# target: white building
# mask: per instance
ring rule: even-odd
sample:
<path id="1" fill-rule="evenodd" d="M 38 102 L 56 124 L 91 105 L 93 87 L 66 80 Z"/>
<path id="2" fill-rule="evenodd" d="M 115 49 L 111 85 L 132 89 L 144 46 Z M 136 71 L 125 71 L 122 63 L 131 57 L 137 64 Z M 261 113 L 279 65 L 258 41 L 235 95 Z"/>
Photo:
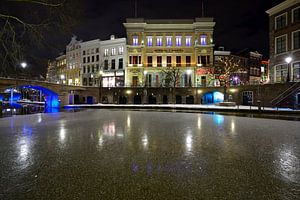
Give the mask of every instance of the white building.
<path id="1" fill-rule="evenodd" d="M 125 67 L 127 64 L 127 57 L 126 38 L 116 38 L 113 34 L 110 39 L 110 40 L 101 41 L 100 44 L 101 48 L 102 60 L 102 67 L 101 69 L 103 70 L 102 77 L 102 87 L 121 87 L 125 85 Z"/>
<path id="2" fill-rule="evenodd" d="M 113 87 L 119 87 L 124 86 L 125 79 L 124 68 L 127 62 L 126 43 L 126 38 L 115 38 L 113 35 L 109 40 L 100 41 L 99 39 L 83 42 L 81 44 L 81 63 L 82 67 L 81 74 L 82 86 L 90 86 Z"/>
<path id="3" fill-rule="evenodd" d="M 101 40 L 98 39 L 94 40 L 88 41 L 80 43 L 81 49 L 81 63 L 82 67 L 81 72 L 81 77 L 82 85 L 85 86 L 96 86 L 100 85 L 99 73 L 100 71 L 101 62 L 102 62 L 100 50 L 100 41 Z"/>

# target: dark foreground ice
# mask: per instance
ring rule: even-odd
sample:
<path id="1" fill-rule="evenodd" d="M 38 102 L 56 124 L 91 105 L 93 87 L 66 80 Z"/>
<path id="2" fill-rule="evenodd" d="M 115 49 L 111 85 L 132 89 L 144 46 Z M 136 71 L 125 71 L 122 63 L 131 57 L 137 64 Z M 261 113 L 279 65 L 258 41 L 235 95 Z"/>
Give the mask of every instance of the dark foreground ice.
<path id="1" fill-rule="evenodd" d="M 275 199 L 300 199 L 300 122 L 204 114 L 159 112 L 92 110 L 87 110 L 82 112 L 70 113 L 38 114 L 0 119 L 0 199 L 152 199 Z"/>

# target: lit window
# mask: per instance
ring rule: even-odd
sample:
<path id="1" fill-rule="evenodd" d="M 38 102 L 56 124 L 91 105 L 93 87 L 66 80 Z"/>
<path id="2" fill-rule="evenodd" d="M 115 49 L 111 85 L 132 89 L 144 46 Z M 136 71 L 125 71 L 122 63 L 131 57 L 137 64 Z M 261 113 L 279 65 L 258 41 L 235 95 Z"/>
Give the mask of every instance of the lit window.
<path id="1" fill-rule="evenodd" d="M 117 49 L 113 48 L 111 50 L 111 55 L 116 55 L 116 50 Z"/>
<path id="2" fill-rule="evenodd" d="M 147 46 L 153 46 L 153 41 L 152 37 L 148 36 L 150 37 L 147 37 Z"/>
<path id="3" fill-rule="evenodd" d="M 157 46 L 162 46 L 162 37 L 158 37 L 157 40 Z"/>
<path id="4" fill-rule="evenodd" d="M 138 36 L 133 36 L 133 46 L 135 46 L 139 45 Z"/>
<path id="5" fill-rule="evenodd" d="M 119 48 L 119 53 L 120 55 L 123 54 L 124 50 L 123 46 L 122 46 L 120 47 Z"/>
<path id="6" fill-rule="evenodd" d="M 190 47 L 191 45 L 191 37 L 186 37 L 186 46 Z"/>
<path id="7" fill-rule="evenodd" d="M 166 37 L 166 46 L 172 46 L 172 38 L 173 37 L 170 36 Z"/>
<path id="8" fill-rule="evenodd" d="M 176 39 L 176 46 L 182 46 L 182 37 L 181 36 L 177 36 Z"/>
<path id="9" fill-rule="evenodd" d="M 207 45 L 207 35 L 201 35 L 200 38 L 200 44 L 203 45 Z"/>
<path id="10" fill-rule="evenodd" d="M 104 56 L 108 56 L 108 51 L 110 50 L 106 49 L 104 51 Z"/>

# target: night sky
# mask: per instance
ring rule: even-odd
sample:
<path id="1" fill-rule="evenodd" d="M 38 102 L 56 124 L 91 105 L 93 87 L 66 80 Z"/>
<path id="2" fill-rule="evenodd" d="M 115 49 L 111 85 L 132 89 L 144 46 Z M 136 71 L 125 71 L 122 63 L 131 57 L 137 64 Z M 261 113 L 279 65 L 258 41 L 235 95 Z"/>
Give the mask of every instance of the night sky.
<path id="1" fill-rule="evenodd" d="M 214 37 L 216 46 L 224 46 L 226 50 L 231 50 L 237 52 L 247 48 L 252 50 L 256 50 L 264 55 L 264 57 L 268 57 L 268 16 L 265 11 L 277 4 L 283 2 L 283 0 L 243 0 L 239 1 L 235 0 L 205 0 L 205 17 L 214 17 L 216 22 L 215 33 Z M 76 26 L 72 31 L 80 39 L 85 40 L 83 41 L 99 38 L 102 40 L 109 39 L 110 34 L 114 34 L 118 37 L 125 37 L 125 30 L 122 24 L 126 18 L 134 17 L 134 0 L 82 0 L 82 14 Z M 153 19 L 161 18 L 168 19 L 193 18 L 201 16 L 201 0 L 138 0 L 138 17 Z M 49 58 L 55 58 L 60 51 L 63 51 L 70 40 L 72 33 L 62 35 L 48 36 L 48 38 L 51 43 L 57 44 L 56 49 L 46 49 L 38 52 L 41 56 Z"/>

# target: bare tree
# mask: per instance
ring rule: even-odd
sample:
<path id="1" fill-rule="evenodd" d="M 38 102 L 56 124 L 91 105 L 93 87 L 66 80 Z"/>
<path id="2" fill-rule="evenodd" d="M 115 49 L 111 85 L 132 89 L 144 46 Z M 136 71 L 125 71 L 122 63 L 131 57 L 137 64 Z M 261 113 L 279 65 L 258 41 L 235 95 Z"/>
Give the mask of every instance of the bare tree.
<path id="1" fill-rule="evenodd" d="M 215 73 L 218 74 L 218 78 L 220 82 L 224 81 L 224 101 L 228 101 L 227 89 L 230 87 L 230 78 L 233 74 L 238 73 L 243 73 L 245 70 L 245 66 L 242 65 L 242 60 L 232 56 L 222 56 L 218 58 L 218 62 L 216 66 L 215 67 Z"/>
<path id="2" fill-rule="evenodd" d="M 27 51 L 34 48 L 38 48 L 47 44 L 47 37 L 52 33 L 58 33 L 58 31 L 65 32 L 69 30 L 74 24 L 76 17 L 78 13 L 76 8 L 77 4 L 76 5 L 77 0 L 3 0 L 0 3 L 0 76 L 7 76 L 16 73 L 17 66 L 24 58 Z"/>
<path id="3" fill-rule="evenodd" d="M 175 67 L 169 66 L 167 67 L 162 69 L 162 73 L 163 77 L 162 82 L 163 86 L 166 87 L 172 88 L 172 100 L 174 103 L 175 95 L 175 91 L 176 87 L 180 84 L 180 78 L 182 74 L 182 70 L 178 67 Z"/>

